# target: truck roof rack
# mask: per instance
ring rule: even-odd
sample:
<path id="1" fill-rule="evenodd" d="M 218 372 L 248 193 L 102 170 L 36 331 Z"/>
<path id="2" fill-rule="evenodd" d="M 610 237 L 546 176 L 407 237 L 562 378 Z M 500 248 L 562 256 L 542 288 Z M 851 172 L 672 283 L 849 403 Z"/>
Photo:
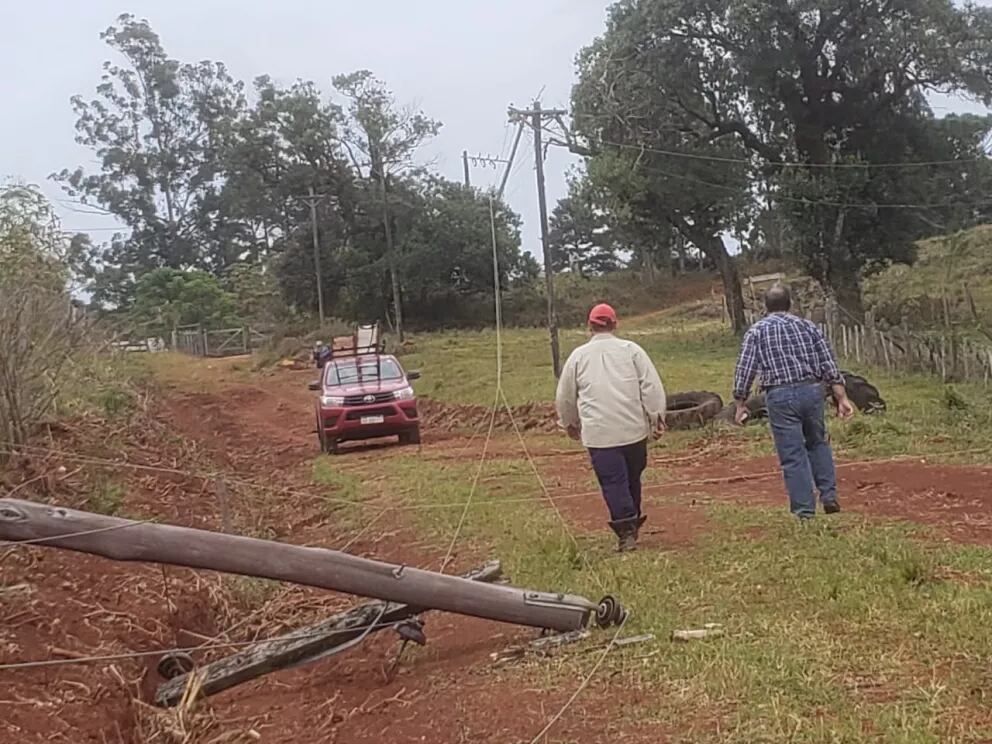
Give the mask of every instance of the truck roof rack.
<path id="1" fill-rule="evenodd" d="M 357 325 L 353 333 L 347 336 L 337 336 L 332 338 L 330 346 L 334 358 L 365 355 L 376 355 L 384 353 L 385 349 L 384 339 L 382 339 L 378 321 L 374 323 L 366 325 Z"/>

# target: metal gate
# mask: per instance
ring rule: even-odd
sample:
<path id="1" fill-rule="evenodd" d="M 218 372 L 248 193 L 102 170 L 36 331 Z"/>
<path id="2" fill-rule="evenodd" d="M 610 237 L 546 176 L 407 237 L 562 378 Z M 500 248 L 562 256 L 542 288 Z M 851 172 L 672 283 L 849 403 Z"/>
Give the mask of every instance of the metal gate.
<path id="1" fill-rule="evenodd" d="M 205 330 L 198 327 L 186 327 L 175 330 L 173 341 L 173 346 L 175 350 L 192 355 L 214 357 L 245 355 L 258 348 L 268 340 L 267 336 L 245 325 L 245 327 L 238 328 L 213 330 Z"/>

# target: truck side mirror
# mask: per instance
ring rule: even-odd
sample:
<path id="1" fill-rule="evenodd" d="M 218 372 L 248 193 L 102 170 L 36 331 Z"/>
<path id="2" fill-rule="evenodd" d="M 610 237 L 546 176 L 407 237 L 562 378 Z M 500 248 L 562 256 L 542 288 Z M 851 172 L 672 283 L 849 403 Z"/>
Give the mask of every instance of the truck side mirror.
<path id="1" fill-rule="evenodd" d="M 413 371 L 408 373 L 407 374 L 407 380 L 412 382 L 421 378 L 421 373 L 418 371 Z"/>
<path id="2" fill-rule="evenodd" d="M 321 391 L 322 386 L 320 381 L 314 381 L 309 383 L 308 388 L 311 391 Z"/>

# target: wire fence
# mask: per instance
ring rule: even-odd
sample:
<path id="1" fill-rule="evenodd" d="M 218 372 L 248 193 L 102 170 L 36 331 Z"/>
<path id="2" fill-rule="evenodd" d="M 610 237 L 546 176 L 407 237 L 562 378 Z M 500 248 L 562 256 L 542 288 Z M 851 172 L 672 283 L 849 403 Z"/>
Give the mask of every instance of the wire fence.
<path id="1" fill-rule="evenodd" d="M 847 362 L 883 369 L 890 373 L 922 374 L 937 377 L 944 383 L 963 382 L 979 383 L 988 386 L 992 383 L 992 346 L 966 333 L 949 321 L 941 328 L 929 331 L 911 329 L 904 324 L 883 326 L 870 311 L 860 315 L 847 310 L 833 298 L 825 295 L 817 284 L 815 294 L 824 294 L 811 302 L 809 297 L 799 298 L 804 316 L 814 321 L 828 340 L 838 357 Z M 761 292 L 774 281 L 786 281 L 782 273 L 744 278 L 747 322 L 751 325 L 761 317 Z M 725 298 L 723 302 L 723 320 L 728 323 Z"/>
<path id="2" fill-rule="evenodd" d="M 846 360 L 884 369 L 891 373 L 916 373 L 938 377 L 944 382 L 976 382 L 988 386 L 992 377 L 992 347 L 975 341 L 953 331 L 947 332 L 919 333 L 900 327 L 880 330 L 869 313 L 865 323 L 844 321 L 819 324 L 838 356 Z"/>

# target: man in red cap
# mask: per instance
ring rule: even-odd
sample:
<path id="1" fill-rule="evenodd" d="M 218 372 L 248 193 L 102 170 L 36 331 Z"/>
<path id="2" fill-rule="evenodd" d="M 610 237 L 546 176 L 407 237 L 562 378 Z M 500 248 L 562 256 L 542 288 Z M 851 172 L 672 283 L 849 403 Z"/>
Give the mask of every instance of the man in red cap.
<path id="1" fill-rule="evenodd" d="M 575 350 L 565 363 L 557 389 L 556 408 L 561 423 L 571 437 L 582 442 L 587 449 L 610 514 L 610 526 L 618 537 L 618 550 L 622 552 L 635 549 L 639 530 L 646 519 L 641 510 L 641 476 L 647 462 L 647 438 L 653 434 L 656 438 L 664 432 L 666 396 L 659 374 L 645 351 L 636 343 L 618 338 L 614 334 L 618 324 L 616 312 L 609 304 L 598 304 L 589 313 L 590 340 Z"/>

